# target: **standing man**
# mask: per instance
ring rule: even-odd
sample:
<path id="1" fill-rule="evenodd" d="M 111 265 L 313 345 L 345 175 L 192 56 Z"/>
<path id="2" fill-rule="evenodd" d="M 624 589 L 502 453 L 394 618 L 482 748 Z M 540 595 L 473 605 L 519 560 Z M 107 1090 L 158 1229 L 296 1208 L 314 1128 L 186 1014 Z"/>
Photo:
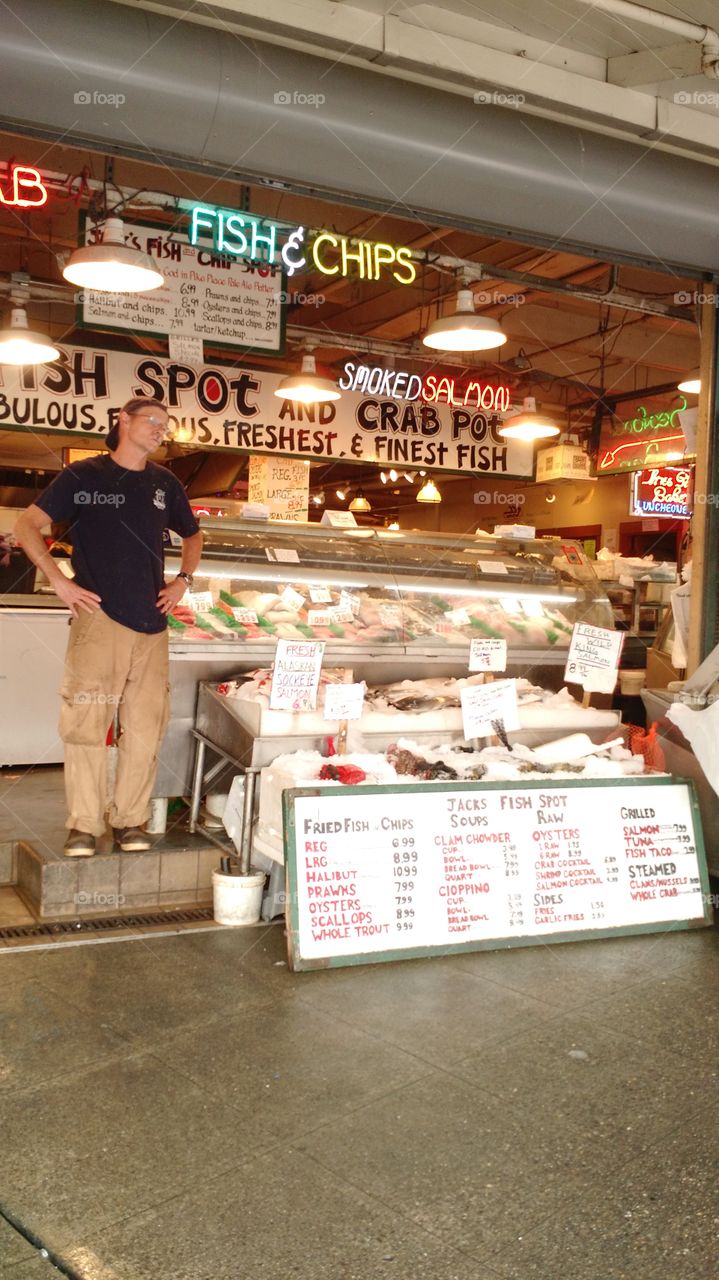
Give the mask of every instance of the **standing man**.
<path id="1" fill-rule="evenodd" d="M 168 469 L 147 460 L 167 436 L 168 412 L 159 400 L 140 398 L 127 401 L 107 439 L 108 453 L 74 464 L 61 472 L 36 503 L 31 504 L 16 523 L 16 538 L 72 614 L 61 697 L 60 733 L 65 745 L 65 779 L 69 832 L 63 849 L 67 856 L 91 856 L 105 830 L 106 788 L 106 737 L 117 708 L 120 727 L 117 776 L 109 816 L 119 848 L 126 852 L 147 850 L 152 844 L 145 830 L 158 753 L 169 715 L 167 615 L 189 587 L 201 554 L 202 536 L 180 481 Z M 40 531 L 52 521 L 71 522 L 73 581 L 64 576 L 47 550 Z M 182 537 L 181 572 L 167 585 L 164 580 L 163 533 L 167 527 Z"/>

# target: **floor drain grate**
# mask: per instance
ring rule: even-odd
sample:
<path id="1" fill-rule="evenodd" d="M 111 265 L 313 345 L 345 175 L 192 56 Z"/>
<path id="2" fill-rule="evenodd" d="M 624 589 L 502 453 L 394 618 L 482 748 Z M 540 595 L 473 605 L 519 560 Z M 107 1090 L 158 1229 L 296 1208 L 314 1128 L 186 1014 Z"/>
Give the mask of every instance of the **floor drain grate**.
<path id="1" fill-rule="evenodd" d="M 112 931 L 183 924 L 201 923 L 214 920 L 212 907 L 195 907 L 172 912 L 162 911 L 119 916 L 56 922 L 39 922 L 34 924 L 0 927 L 0 941 L 21 941 L 25 939 L 70 937 L 85 934 L 100 934 Z"/>

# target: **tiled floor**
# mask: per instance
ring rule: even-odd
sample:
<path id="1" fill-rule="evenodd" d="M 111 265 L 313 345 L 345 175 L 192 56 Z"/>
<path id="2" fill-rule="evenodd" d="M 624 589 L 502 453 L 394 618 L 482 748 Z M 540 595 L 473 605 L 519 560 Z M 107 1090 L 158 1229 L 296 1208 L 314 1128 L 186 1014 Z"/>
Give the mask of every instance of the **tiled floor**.
<path id="1" fill-rule="evenodd" d="M 275 926 L 0 954 L 0 1087 L 3 1117 L 2 1208 L 22 1232 L 0 1222 L 0 1280 L 51 1280 L 50 1267 L 27 1242 L 24 1231 L 79 1280 L 369 1280 L 717 1280 L 716 1115 L 719 1047 L 719 933 L 674 933 L 299 974 L 288 971 L 283 926 Z"/>

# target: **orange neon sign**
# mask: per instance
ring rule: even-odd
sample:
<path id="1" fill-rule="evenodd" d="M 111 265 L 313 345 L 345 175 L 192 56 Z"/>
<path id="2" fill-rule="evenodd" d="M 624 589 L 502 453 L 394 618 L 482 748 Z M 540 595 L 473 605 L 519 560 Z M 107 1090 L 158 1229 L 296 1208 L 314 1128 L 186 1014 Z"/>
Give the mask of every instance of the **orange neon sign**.
<path id="1" fill-rule="evenodd" d="M 48 193 L 39 171 L 32 167 L 20 165 L 9 168 L 10 190 L 6 193 L 0 185 L 0 204 L 12 207 L 26 208 L 43 206 L 48 201 Z"/>

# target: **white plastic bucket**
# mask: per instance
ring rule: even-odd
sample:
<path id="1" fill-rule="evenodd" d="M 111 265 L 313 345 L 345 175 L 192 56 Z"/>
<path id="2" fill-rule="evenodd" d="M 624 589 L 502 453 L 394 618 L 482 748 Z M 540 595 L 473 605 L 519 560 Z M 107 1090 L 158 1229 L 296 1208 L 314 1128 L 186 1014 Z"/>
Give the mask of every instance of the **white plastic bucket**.
<path id="1" fill-rule="evenodd" d="M 632 670 L 620 671 L 620 686 L 621 694 L 625 696 L 635 696 L 639 694 L 644 685 L 646 677 L 646 669 L 640 670 Z"/>
<path id="2" fill-rule="evenodd" d="M 265 878 L 265 873 L 253 872 L 246 876 L 236 875 L 227 875 L 217 870 L 212 871 L 213 899 L 213 914 L 216 922 L 228 926 L 239 926 L 253 924 L 259 921 Z"/>

